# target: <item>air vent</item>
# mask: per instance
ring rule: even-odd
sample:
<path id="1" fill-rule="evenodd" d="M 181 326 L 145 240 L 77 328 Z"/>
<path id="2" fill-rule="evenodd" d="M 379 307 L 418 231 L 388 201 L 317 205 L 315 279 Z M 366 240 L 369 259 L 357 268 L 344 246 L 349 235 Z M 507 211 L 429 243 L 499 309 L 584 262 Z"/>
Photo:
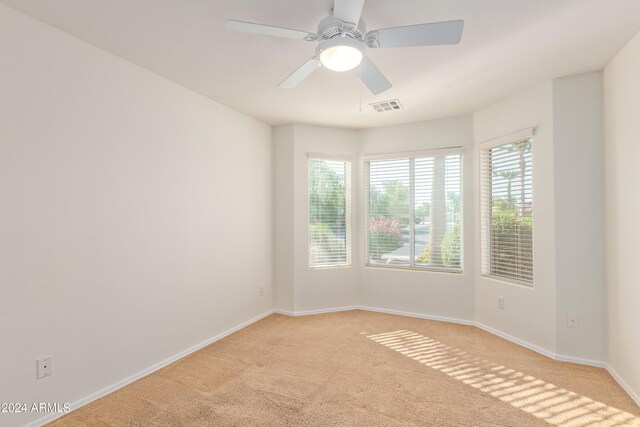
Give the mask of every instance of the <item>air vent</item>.
<path id="1" fill-rule="evenodd" d="M 396 110 L 399 110 L 403 108 L 399 100 L 395 99 L 393 100 L 389 100 L 371 104 L 375 111 L 380 112 L 384 112 Z"/>

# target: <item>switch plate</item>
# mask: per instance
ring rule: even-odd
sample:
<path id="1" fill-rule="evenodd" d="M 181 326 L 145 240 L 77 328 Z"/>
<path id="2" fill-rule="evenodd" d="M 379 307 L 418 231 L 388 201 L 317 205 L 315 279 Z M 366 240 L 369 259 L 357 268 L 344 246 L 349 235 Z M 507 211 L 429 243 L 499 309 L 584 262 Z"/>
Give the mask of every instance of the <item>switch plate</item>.
<path id="1" fill-rule="evenodd" d="M 498 298 L 497 296 L 497 303 L 498 309 L 503 310 L 505 310 L 505 301 L 504 297 L 499 296 Z"/>
<path id="2" fill-rule="evenodd" d="M 577 314 L 569 313 L 567 315 L 567 327 L 570 328 L 579 328 L 579 318 Z"/>
<path id="3" fill-rule="evenodd" d="M 52 375 L 53 371 L 52 370 L 52 356 L 48 356 L 37 360 L 37 377 L 38 379 L 46 377 Z"/>

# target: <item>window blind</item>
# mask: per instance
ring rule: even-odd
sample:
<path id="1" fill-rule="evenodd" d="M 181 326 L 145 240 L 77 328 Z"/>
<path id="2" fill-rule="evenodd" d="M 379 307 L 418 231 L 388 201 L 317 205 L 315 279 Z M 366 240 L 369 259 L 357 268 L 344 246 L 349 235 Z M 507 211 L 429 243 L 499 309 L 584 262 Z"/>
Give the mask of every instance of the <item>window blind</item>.
<path id="1" fill-rule="evenodd" d="M 308 228 L 309 250 L 309 267 L 314 268 L 345 266 L 351 264 L 351 162 L 343 161 L 319 159 L 308 159 Z"/>
<path id="2" fill-rule="evenodd" d="M 409 227 L 411 219 L 410 194 L 411 182 L 410 175 L 411 163 L 409 159 L 394 159 L 369 162 L 369 205 L 367 222 L 369 230 L 369 262 L 375 264 L 410 265 L 409 234 Z"/>
<path id="3" fill-rule="evenodd" d="M 368 227 L 367 234 L 368 264 L 391 266 L 402 268 L 431 269 L 460 271 L 462 267 L 461 234 L 462 214 L 461 191 L 461 150 L 449 150 L 445 153 L 435 151 L 431 154 L 427 152 L 402 158 L 368 160 L 365 164 L 366 180 L 366 190 L 368 194 L 367 217 Z"/>
<path id="4" fill-rule="evenodd" d="M 482 242 L 481 253 L 483 275 L 499 278 L 527 285 L 533 285 L 533 221 L 532 142 L 530 137 L 495 146 L 491 146 L 481 150 L 481 198 Z"/>

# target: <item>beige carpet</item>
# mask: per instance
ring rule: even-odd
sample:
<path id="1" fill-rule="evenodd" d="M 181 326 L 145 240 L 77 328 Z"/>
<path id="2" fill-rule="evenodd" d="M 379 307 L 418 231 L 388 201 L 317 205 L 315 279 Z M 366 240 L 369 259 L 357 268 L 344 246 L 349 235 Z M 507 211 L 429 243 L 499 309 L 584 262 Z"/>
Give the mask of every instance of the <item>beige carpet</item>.
<path id="1" fill-rule="evenodd" d="M 640 409 L 604 370 L 552 360 L 473 327 L 360 311 L 351 311 L 301 317 L 272 315 L 161 370 L 63 417 L 51 425 L 60 426 L 92 425 L 155 426 L 429 426 L 609 426 L 640 425 Z"/>

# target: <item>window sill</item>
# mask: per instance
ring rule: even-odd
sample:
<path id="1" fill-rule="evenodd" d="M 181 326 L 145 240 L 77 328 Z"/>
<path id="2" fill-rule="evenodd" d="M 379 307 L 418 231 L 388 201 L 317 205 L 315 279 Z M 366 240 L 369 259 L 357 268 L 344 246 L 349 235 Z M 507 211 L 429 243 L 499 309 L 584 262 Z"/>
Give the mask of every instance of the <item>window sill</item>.
<path id="1" fill-rule="evenodd" d="M 449 274 L 461 275 L 465 272 L 463 269 L 457 270 L 442 268 L 432 268 L 405 266 L 399 266 L 379 264 L 370 264 L 365 264 L 365 268 L 396 270 L 408 271 L 423 272 L 442 273 Z"/>
<path id="2" fill-rule="evenodd" d="M 333 270 L 336 269 L 347 269 L 352 267 L 352 264 L 344 264 L 346 265 L 341 265 L 321 266 L 308 266 L 308 269 L 311 271 Z"/>
<path id="3" fill-rule="evenodd" d="M 534 283 L 525 282 L 493 275 L 481 274 L 482 278 L 486 279 L 503 284 L 516 286 L 531 290 L 535 289 L 534 288 Z"/>

